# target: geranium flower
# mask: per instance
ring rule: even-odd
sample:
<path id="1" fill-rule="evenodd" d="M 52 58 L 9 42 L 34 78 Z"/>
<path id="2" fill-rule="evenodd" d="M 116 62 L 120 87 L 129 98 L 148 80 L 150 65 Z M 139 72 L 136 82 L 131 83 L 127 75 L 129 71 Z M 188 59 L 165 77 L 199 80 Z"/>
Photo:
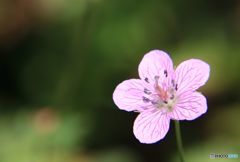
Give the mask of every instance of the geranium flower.
<path id="1" fill-rule="evenodd" d="M 207 102 L 205 97 L 200 93 L 195 90 L 205 84 L 209 77 L 210 72 L 210 68 L 208 64 L 198 59 L 192 59 L 182 62 L 175 70 L 172 61 L 168 54 L 163 51 L 157 50 L 153 50 L 145 55 L 139 65 L 138 70 L 140 79 L 130 79 L 124 81 L 117 86 L 113 94 L 113 99 L 115 103 L 121 110 L 138 112 L 140 113 L 137 117 L 134 123 L 133 130 L 135 137 L 142 143 L 154 143 L 164 138 L 169 129 L 170 120 L 191 120 L 195 119 L 203 114 L 207 111 Z"/>

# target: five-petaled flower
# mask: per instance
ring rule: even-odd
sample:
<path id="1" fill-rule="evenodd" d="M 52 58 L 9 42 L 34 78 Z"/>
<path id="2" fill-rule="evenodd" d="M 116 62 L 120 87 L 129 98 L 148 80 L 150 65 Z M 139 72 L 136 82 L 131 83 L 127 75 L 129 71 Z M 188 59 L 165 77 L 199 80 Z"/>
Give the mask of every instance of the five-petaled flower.
<path id="1" fill-rule="evenodd" d="M 153 50 L 145 55 L 139 65 L 138 70 L 140 79 L 130 79 L 124 81 L 117 86 L 113 94 L 113 99 L 116 105 L 121 109 L 127 111 L 133 111 L 141 113 L 137 117 L 134 123 L 133 130 L 135 137 L 142 143 L 154 143 L 164 138 L 169 129 L 170 120 L 192 120 L 204 114 L 207 110 L 207 102 L 205 97 L 200 93 L 195 91 L 201 86 L 205 84 L 209 77 L 210 72 L 210 68 L 208 64 L 198 59 L 191 59 L 183 62 L 174 70 L 172 61 L 168 54 L 159 50 Z"/>

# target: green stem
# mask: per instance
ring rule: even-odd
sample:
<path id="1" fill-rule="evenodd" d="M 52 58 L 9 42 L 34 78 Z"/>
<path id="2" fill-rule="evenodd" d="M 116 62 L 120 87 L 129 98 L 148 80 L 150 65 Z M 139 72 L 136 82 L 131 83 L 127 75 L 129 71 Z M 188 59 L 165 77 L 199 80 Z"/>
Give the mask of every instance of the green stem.
<path id="1" fill-rule="evenodd" d="M 181 133 L 180 129 L 180 125 L 179 121 L 175 120 L 174 122 L 175 124 L 175 128 L 176 138 L 178 150 L 180 157 L 181 162 L 185 162 L 184 154 L 182 142 Z"/>

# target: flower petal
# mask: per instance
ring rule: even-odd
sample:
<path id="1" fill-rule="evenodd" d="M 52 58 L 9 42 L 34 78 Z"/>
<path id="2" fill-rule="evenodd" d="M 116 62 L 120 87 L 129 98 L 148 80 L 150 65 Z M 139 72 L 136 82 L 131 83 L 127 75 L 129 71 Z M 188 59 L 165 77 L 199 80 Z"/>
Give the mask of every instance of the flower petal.
<path id="1" fill-rule="evenodd" d="M 170 119 L 167 115 L 162 113 L 161 111 L 157 111 L 149 110 L 150 111 L 145 111 L 139 114 L 134 123 L 133 132 L 137 139 L 142 143 L 151 144 L 149 143 L 154 143 L 164 138 L 169 129 Z"/>
<path id="2" fill-rule="evenodd" d="M 139 75 L 142 80 L 145 80 L 146 78 L 151 82 L 155 83 L 155 76 L 159 76 L 160 79 L 166 78 L 166 76 L 170 76 L 172 75 L 174 70 L 172 61 L 168 54 L 163 51 L 157 50 L 153 50 L 146 54 L 145 55 L 139 65 L 138 69 Z"/>
<path id="3" fill-rule="evenodd" d="M 145 86 L 143 81 L 139 79 L 132 79 L 124 81 L 117 86 L 113 94 L 113 99 L 115 103 L 119 108 L 120 109 L 128 111 L 141 111 L 145 109 L 149 106 L 151 106 L 151 104 L 146 102 L 146 100 L 144 103 L 143 96 L 145 95 L 144 92 L 144 88 Z"/>
<path id="4" fill-rule="evenodd" d="M 179 120 L 191 120 L 195 119 L 203 114 L 207 111 L 207 102 L 205 96 L 198 92 L 186 92 L 179 96 L 177 103 L 174 108 L 173 110 L 174 111 L 169 114 L 172 119 Z"/>
<path id="5" fill-rule="evenodd" d="M 176 78 L 177 87 L 178 87 L 177 93 L 180 94 L 181 92 L 188 91 L 193 91 L 197 89 L 201 86 L 205 84 L 209 77 L 210 71 L 210 66 L 206 63 L 198 59 L 191 59 L 181 63 L 177 68 L 175 72 Z"/>

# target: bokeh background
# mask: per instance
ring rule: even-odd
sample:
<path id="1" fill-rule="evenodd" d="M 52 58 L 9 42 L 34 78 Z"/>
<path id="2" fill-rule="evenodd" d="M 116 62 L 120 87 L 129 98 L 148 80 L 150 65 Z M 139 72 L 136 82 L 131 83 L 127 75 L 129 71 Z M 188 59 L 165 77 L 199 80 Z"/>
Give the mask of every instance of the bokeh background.
<path id="1" fill-rule="evenodd" d="M 137 70 L 138 65 L 144 54 L 153 49 L 161 49 L 167 51 L 173 59 L 176 65 L 185 59 L 199 58 L 209 63 L 211 67 L 211 73 L 209 81 L 201 90 L 208 100 L 208 112 L 202 117 L 190 122 L 185 121 L 181 122 L 183 140 L 187 161 L 195 162 L 220 161 L 228 162 L 228 159 L 209 159 L 209 153 L 237 153 L 240 157 L 240 71 L 240 0 L 199 0 L 195 1 L 189 0 L 146 0 L 4 0 L 0 0 L 0 7 L 0 162 L 174 162 L 178 160 L 173 122 L 166 137 L 160 142 L 150 145 L 140 144 L 135 138 L 132 132 L 132 125 L 137 114 L 120 111 L 114 104 L 112 100 L 112 94 L 117 84 L 126 79 L 138 77 Z"/>

